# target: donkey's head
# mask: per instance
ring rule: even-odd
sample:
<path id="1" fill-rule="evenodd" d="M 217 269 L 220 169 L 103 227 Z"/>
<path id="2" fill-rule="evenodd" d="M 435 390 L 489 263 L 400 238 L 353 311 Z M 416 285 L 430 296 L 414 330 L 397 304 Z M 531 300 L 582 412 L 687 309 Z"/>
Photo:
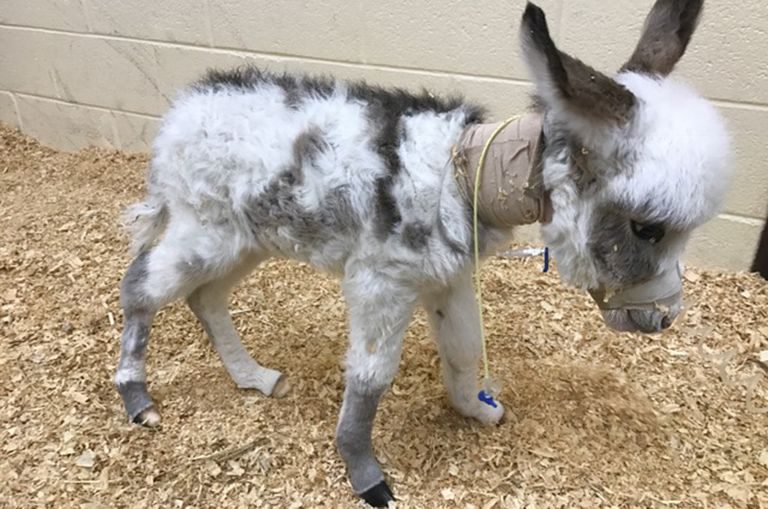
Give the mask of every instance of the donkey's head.
<path id="1" fill-rule="evenodd" d="M 691 232 L 718 213 L 729 179 L 729 142 L 725 127 L 715 108 L 690 89 L 667 78 L 685 50 L 697 24 L 704 0 L 658 0 L 647 18 L 637 49 L 613 79 L 558 50 L 550 37 L 543 11 L 530 3 L 526 8 L 521 31 L 523 52 L 533 76 L 541 109 L 545 116 L 544 181 L 552 199 L 554 219 L 542 227 L 542 236 L 554 253 L 564 282 L 589 290 L 600 305 L 606 322 L 615 329 L 658 331 L 670 326 L 682 307 L 678 262 Z"/>

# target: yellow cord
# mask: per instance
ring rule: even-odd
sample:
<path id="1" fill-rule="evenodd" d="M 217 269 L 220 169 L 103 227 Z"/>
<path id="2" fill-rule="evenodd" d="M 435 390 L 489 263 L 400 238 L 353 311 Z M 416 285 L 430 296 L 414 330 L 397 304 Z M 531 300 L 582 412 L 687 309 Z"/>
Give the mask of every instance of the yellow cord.
<path id="1" fill-rule="evenodd" d="M 473 202 L 473 235 L 475 267 L 475 289 L 479 315 L 480 319 L 480 336 L 482 352 L 482 358 L 484 366 L 484 377 L 486 384 L 490 384 L 490 379 L 489 366 L 487 354 L 483 315 L 483 307 L 480 277 L 480 263 L 479 244 L 478 221 L 478 202 L 481 177 L 481 173 L 484 166 L 488 151 L 495 138 L 510 124 L 520 118 L 520 116 L 514 116 L 501 123 L 494 131 L 486 142 L 482 150 L 475 175 Z M 486 389 L 491 390 L 487 386 Z"/>

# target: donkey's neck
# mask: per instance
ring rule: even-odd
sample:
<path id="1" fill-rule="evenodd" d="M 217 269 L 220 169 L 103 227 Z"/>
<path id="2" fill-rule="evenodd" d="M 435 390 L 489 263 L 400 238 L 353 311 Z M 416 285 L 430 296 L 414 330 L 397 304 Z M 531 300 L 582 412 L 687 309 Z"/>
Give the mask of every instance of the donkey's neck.
<path id="1" fill-rule="evenodd" d="M 484 147 L 488 147 L 484 165 L 480 172 L 479 190 L 477 203 L 478 219 L 485 225 L 492 228 L 509 229 L 516 226 L 548 221 L 551 214 L 551 206 L 544 188 L 542 174 L 542 154 L 543 150 L 542 117 L 539 113 L 529 113 L 511 122 L 490 141 L 493 134 L 502 123 L 474 124 L 467 126 L 459 138 L 453 157 L 456 181 L 460 192 L 469 205 L 473 205 L 478 166 Z"/>

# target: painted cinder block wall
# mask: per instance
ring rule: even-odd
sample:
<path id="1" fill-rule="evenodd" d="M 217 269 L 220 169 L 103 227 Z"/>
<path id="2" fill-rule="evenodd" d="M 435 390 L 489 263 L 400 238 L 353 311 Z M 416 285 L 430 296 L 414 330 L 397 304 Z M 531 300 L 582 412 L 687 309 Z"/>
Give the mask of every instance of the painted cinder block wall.
<path id="1" fill-rule="evenodd" d="M 159 120 L 177 89 L 200 75 L 209 66 L 227 67 L 250 62 L 274 70 L 298 70 L 414 88 L 426 86 L 437 92 L 461 92 L 488 107 L 496 120 L 524 109 L 531 88 L 518 51 L 517 30 L 524 0 L 428 0 L 424 2 L 357 0 L 0 0 L 0 121 L 16 126 L 45 143 L 61 149 L 76 149 L 89 145 L 147 152 Z M 736 177 L 722 215 L 700 230 L 690 245 L 685 261 L 699 266 L 746 270 L 751 263 L 768 206 L 768 143 L 764 142 L 768 121 L 768 4 L 759 0 L 747 0 L 737 3 L 708 0 L 704 20 L 676 74 L 714 101 L 729 123 L 734 138 Z M 538 0 L 547 13 L 553 35 L 561 48 L 603 71 L 614 72 L 630 54 L 652 0 Z M 534 229 L 521 232 L 522 239 L 533 239 Z"/>

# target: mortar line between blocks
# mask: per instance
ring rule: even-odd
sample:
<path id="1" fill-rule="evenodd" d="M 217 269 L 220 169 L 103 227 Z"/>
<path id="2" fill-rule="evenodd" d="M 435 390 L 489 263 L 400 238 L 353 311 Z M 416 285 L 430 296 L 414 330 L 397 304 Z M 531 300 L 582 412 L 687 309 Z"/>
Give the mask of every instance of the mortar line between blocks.
<path id="1" fill-rule="evenodd" d="M 726 99 L 718 99 L 710 98 L 710 100 L 715 106 L 723 108 L 753 111 L 768 112 L 768 104 L 758 102 L 730 100 Z"/>
<path id="2" fill-rule="evenodd" d="M 255 56 L 269 60 L 288 62 L 300 62 L 315 63 L 372 70 L 390 71 L 429 76 L 456 78 L 472 81 L 509 84 L 526 87 L 531 85 L 530 80 L 493 75 L 486 75 L 463 72 L 400 66 L 384 64 L 374 64 L 291 54 L 284 54 L 221 46 L 210 47 L 193 43 L 173 42 L 124 36 L 91 33 L 0 23 L 0 27 L 14 30 L 44 33 L 55 35 L 68 35 L 88 38 L 148 44 L 173 48 L 184 48 L 228 54 L 235 54 L 239 56 Z"/>
<path id="3" fill-rule="evenodd" d="M 76 106 L 114 113 L 122 113 L 127 115 L 131 115 L 153 120 L 160 120 L 161 116 L 120 109 L 115 109 L 107 107 L 85 103 L 77 102 L 73 102 L 47 96 L 23 92 L 8 90 L 1 90 L 20 97 L 24 97 L 72 106 Z"/>
<path id="4" fill-rule="evenodd" d="M 7 92 L 11 98 L 12 103 L 13 103 L 16 115 L 17 122 L 20 130 L 24 132 L 24 126 L 23 124 L 21 112 L 15 92 L 7 91 Z"/>
<path id="5" fill-rule="evenodd" d="M 109 113 L 110 123 L 110 127 L 112 131 L 113 140 L 115 145 L 117 149 L 122 150 L 124 149 L 122 140 L 119 134 L 119 130 L 117 125 L 117 121 L 114 110 L 110 110 Z"/>
<path id="6" fill-rule="evenodd" d="M 726 213 L 723 213 L 718 216 L 721 219 L 750 226 L 761 227 L 763 226 L 765 222 L 763 219 L 746 216 L 739 215 Z"/>

